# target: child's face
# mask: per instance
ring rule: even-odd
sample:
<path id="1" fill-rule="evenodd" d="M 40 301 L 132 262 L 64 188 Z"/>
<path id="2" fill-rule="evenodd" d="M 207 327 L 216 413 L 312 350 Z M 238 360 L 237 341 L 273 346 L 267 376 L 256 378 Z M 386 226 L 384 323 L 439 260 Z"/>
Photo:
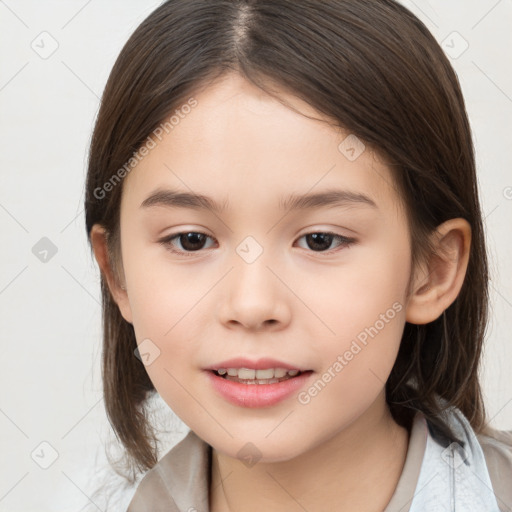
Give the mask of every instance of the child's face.
<path id="1" fill-rule="evenodd" d="M 216 449 L 234 457 L 247 442 L 252 442 L 268 461 L 290 459 L 327 440 L 356 421 L 371 417 L 370 411 L 383 410 L 385 383 L 394 364 L 405 321 L 406 295 L 411 268 L 408 224 L 389 170 L 368 148 L 354 160 L 361 148 L 349 139 L 340 151 L 338 147 L 348 134 L 297 113 L 234 75 L 194 96 L 198 104 L 174 126 L 125 179 L 121 209 L 121 246 L 128 301 L 119 303 L 124 317 L 133 323 L 138 343 L 145 341 L 141 352 L 149 352 L 147 371 L 159 394 L 185 423 Z M 272 358 L 309 372 L 292 393 L 271 405 L 249 407 L 231 402 L 216 390 L 209 367 L 238 356 L 250 359 Z M 295 210 L 281 209 L 280 200 L 291 194 L 313 194 L 335 189 L 368 197 L 374 204 L 362 200 Z M 204 195 L 226 207 L 222 212 L 181 206 L 140 205 L 159 188 Z M 181 232 L 205 233 L 207 237 L 175 237 L 167 248 L 158 241 Z M 292 96 L 284 97 L 307 115 L 322 117 L 307 105 Z M 336 238 L 304 236 L 328 231 L 355 241 L 346 246 Z"/>

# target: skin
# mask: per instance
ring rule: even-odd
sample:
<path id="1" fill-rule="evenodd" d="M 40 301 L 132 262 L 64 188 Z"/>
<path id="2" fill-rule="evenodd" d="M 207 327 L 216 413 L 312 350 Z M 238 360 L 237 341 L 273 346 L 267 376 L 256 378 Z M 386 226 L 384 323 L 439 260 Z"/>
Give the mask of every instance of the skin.
<path id="1" fill-rule="evenodd" d="M 382 511 L 394 492 L 404 464 L 408 443 L 408 432 L 393 421 L 385 400 L 384 385 L 394 364 L 405 322 L 426 323 L 438 317 L 456 298 L 463 281 L 469 255 L 470 227 L 464 219 L 453 219 L 440 226 L 432 236 L 440 251 L 413 270 L 407 217 L 388 167 L 369 147 L 352 162 L 337 147 L 348 134 L 327 124 L 322 116 L 305 103 L 281 90 L 282 98 L 313 120 L 286 106 L 233 73 L 195 95 L 198 104 L 124 179 L 121 207 L 122 278 L 117 283 L 107 257 L 103 227 L 95 225 L 91 235 L 96 258 L 124 318 L 133 325 L 138 343 L 149 338 L 161 353 L 146 369 L 161 397 L 189 427 L 213 447 L 210 511 L 233 511 Z M 377 322 L 395 303 L 400 309 L 307 405 L 299 402 L 296 394 L 272 407 L 248 409 L 226 402 L 211 386 L 204 367 L 234 357 L 272 357 L 314 371 L 303 390 L 312 385 L 351 345 L 356 336 Z M 278 200 L 290 193 L 319 192 L 332 187 L 368 195 L 377 207 L 357 203 L 286 212 L 279 209 Z M 158 187 L 206 195 L 227 206 L 223 213 L 162 206 L 141 208 L 141 203 Z M 172 242 L 176 255 L 158 241 L 181 232 L 203 232 L 210 237 L 187 256 L 178 238 Z M 305 234 L 331 232 L 356 240 L 350 245 L 340 245 L 335 237 L 322 253 Z M 253 237 L 264 251 L 253 263 L 246 263 L 235 250 L 247 236 Z M 249 468 L 236 455 L 247 442 L 254 443 L 262 457 Z"/>

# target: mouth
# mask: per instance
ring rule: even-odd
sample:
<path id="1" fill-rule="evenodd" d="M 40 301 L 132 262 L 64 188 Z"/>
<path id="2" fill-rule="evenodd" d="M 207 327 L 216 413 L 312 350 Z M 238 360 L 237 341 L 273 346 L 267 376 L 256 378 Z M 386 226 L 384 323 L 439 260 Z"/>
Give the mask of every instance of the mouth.
<path id="1" fill-rule="evenodd" d="M 209 370 L 214 374 L 226 380 L 248 385 L 260 385 L 277 384 L 300 376 L 304 373 L 312 372 L 312 370 L 303 371 L 296 369 L 289 369 L 278 367 L 274 368 L 256 369 L 243 367 L 241 368 L 221 368 Z"/>
<path id="2" fill-rule="evenodd" d="M 261 361 L 255 364 L 258 368 L 249 368 L 254 364 L 245 362 L 245 366 L 235 366 L 231 360 L 231 366 L 223 364 L 205 369 L 209 377 L 209 381 L 216 393 L 224 399 L 238 407 L 251 408 L 266 408 L 274 406 L 294 395 L 307 385 L 314 370 L 301 370 L 282 363 L 275 366 L 269 366 Z"/>

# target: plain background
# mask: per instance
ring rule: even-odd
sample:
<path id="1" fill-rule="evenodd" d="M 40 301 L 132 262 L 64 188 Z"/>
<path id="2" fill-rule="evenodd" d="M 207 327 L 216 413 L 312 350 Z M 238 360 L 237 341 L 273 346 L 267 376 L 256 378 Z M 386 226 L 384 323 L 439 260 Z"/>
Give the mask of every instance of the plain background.
<path id="1" fill-rule="evenodd" d="M 119 477 L 109 471 L 103 448 L 114 437 L 104 412 L 101 388 L 101 320 L 99 272 L 89 250 L 84 226 L 83 203 L 87 151 L 100 97 L 113 62 L 132 31 L 160 2 L 135 0 L 0 1 L 0 98 L 1 120 L 0 222 L 2 239 L 0 283 L 0 336 L 2 365 L 0 395 L 0 511 L 23 512 L 106 510 L 105 492 L 93 493 L 104 480 L 110 478 L 121 502 L 107 510 L 124 510 L 134 490 L 121 490 Z M 449 55 L 461 81 L 474 136 L 492 273 L 492 313 L 485 349 L 482 378 L 489 416 L 497 428 L 512 429 L 511 329 L 512 325 L 512 234 L 512 142 L 510 124 L 512 117 L 512 76 L 509 53 L 512 43 L 512 2 L 508 0 L 411 0 L 403 2 L 425 23 Z M 159 399 L 154 407 L 161 412 L 163 435 L 162 453 L 183 437 L 187 429 Z"/>

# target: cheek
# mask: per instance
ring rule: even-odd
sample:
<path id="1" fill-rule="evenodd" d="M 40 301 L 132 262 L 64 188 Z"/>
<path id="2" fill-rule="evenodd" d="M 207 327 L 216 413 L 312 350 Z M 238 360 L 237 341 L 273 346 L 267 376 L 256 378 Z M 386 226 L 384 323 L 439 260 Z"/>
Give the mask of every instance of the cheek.
<path id="1" fill-rule="evenodd" d="M 315 288 L 319 293 L 310 295 L 312 307 L 330 328 L 330 335 L 324 327 L 321 337 L 315 337 L 315 350 L 322 355 L 323 371 L 333 393 L 340 396 L 349 396 L 364 401 L 364 396 L 376 395 L 385 383 L 396 359 L 405 323 L 405 296 L 410 270 L 408 243 L 390 240 L 388 244 L 360 249 L 352 264 L 338 268 L 333 275 L 327 276 Z M 326 396 L 321 400 L 330 400 Z"/>
<path id="2" fill-rule="evenodd" d="M 309 280 L 309 284 L 305 284 L 303 290 L 310 302 L 312 308 L 330 329 L 331 335 L 345 341 L 353 339 L 363 332 L 360 338 L 364 338 L 365 329 L 370 328 L 376 324 L 379 331 L 391 333 L 397 323 L 398 326 L 393 334 L 400 339 L 402 316 L 398 314 L 405 308 L 405 300 L 410 268 L 408 247 L 406 243 L 397 244 L 390 243 L 377 243 L 362 247 L 357 247 L 346 263 L 337 267 L 333 266 L 316 273 L 313 281 Z M 323 333 L 328 334 L 325 328 Z"/>
<path id="3" fill-rule="evenodd" d="M 405 323 L 405 310 L 400 287 L 393 288 L 391 280 L 382 278 L 378 283 L 370 280 L 367 287 L 359 280 L 357 289 L 347 287 L 346 291 L 337 295 L 338 307 L 330 306 L 331 310 L 323 312 L 330 318 L 330 326 L 336 335 L 316 337 L 315 350 L 322 355 L 322 364 L 310 385 L 297 396 L 298 402 L 303 409 L 301 428 L 306 432 L 310 432 L 316 436 L 330 436 L 333 430 L 346 426 L 365 412 L 375 401 L 382 392 L 396 359 Z M 322 427 L 322 432 L 317 431 L 319 423 Z"/>
<path id="4" fill-rule="evenodd" d="M 196 359 L 201 352 L 199 341 L 204 338 L 204 324 L 198 317 L 198 302 L 205 291 L 198 290 L 192 285 L 187 287 L 170 278 L 153 278 L 158 269 L 154 268 L 144 273 L 144 277 L 137 286 L 134 281 L 134 289 L 138 291 L 131 301 L 135 334 L 138 343 L 146 343 L 156 355 L 145 368 L 158 393 L 179 418 L 186 422 L 191 418 L 199 418 L 206 412 L 192 398 L 188 390 L 197 389 L 201 383 L 195 380 L 200 376 Z"/>
<path id="5" fill-rule="evenodd" d="M 138 237 L 127 232 L 123 252 L 123 261 L 134 327 L 138 340 L 146 338 L 164 339 L 171 336 L 173 332 L 185 318 L 187 311 L 191 307 L 191 303 L 200 291 L 196 280 L 190 278 L 192 273 L 183 266 L 170 264 L 166 257 L 164 249 L 155 243 L 144 242 L 142 235 Z"/>
<path id="6" fill-rule="evenodd" d="M 161 250 L 156 258 L 153 252 L 154 248 L 149 248 L 130 241 L 127 236 L 125 251 L 124 265 L 135 334 L 138 344 L 145 343 L 152 355 L 151 364 L 146 364 L 146 370 L 157 391 L 173 410 L 182 418 L 188 416 L 191 400 L 185 389 L 191 389 L 195 384 L 191 380 L 201 376 L 201 372 L 197 372 L 201 350 L 200 342 L 205 339 L 205 331 L 211 321 L 207 316 L 207 308 L 212 305 L 207 293 L 218 278 L 212 271 L 205 270 L 200 276 L 193 265 L 171 265 Z M 183 404 L 189 404 L 183 412 Z M 201 409 L 195 412 L 201 414 Z"/>

